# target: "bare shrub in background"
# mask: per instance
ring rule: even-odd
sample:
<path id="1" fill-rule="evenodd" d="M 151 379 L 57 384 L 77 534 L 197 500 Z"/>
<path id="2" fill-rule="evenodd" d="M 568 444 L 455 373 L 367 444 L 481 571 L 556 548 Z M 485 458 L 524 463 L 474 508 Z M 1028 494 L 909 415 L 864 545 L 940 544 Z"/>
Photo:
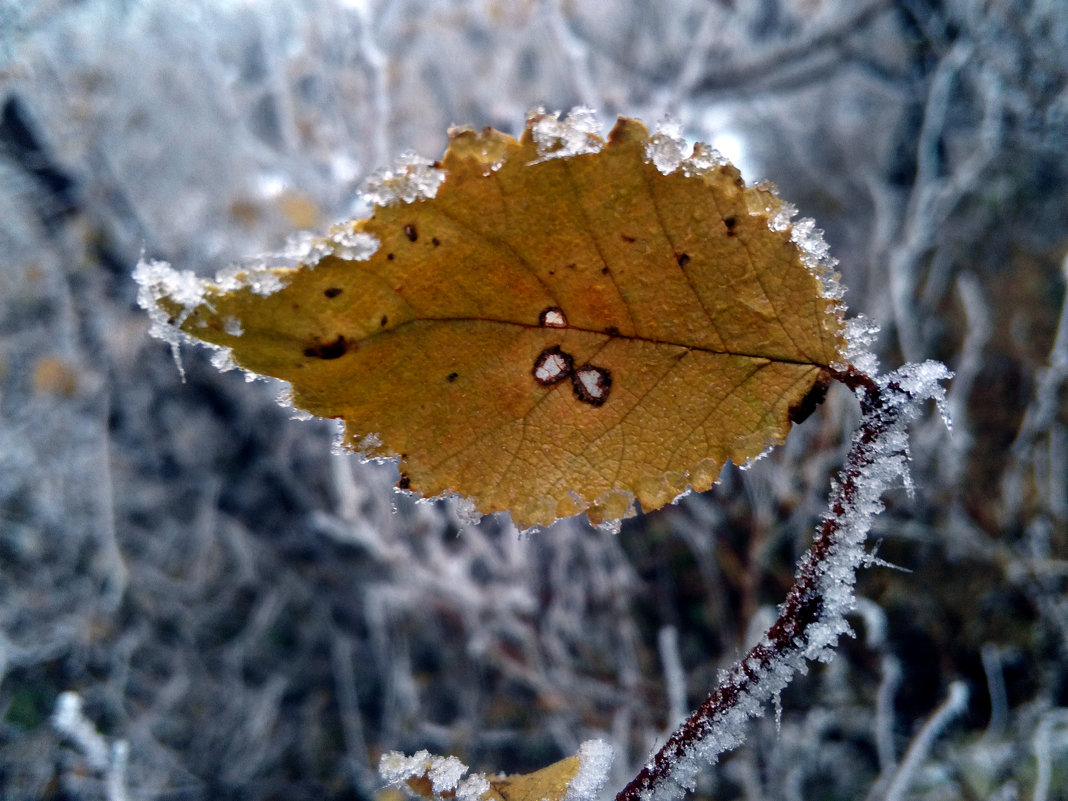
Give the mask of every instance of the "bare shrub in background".
<path id="1" fill-rule="evenodd" d="M 418 504 L 392 493 L 393 470 L 330 454 L 331 425 L 290 421 L 274 387 L 215 373 L 201 353 L 185 353 L 186 384 L 135 308 L 130 272 L 142 251 L 208 275 L 241 255 L 280 247 L 289 233 L 353 214 L 358 181 L 408 148 L 434 158 L 453 122 L 517 129 L 529 107 L 566 108 L 581 103 L 654 121 L 665 112 L 738 159 L 749 181 L 768 176 L 825 230 L 849 288 L 848 305 L 883 326 L 876 348 L 887 363 L 940 357 L 957 373 L 949 395 L 956 427 L 948 439 L 934 422 L 913 436 L 914 499 L 895 494 L 877 525 L 882 557 L 913 572 L 874 568 L 861 576 L 856 640 L 782 695 L 781 730 L 770 717 L 752 728 L 748 743 L 709 773 L 697 794 L 722 798 L 1063 798 L 1068 786 L 1068 403 L 1068 314 L 1065 303 L 1068 14 L 1059 3 L 885 2 L 623 3 L 271 2 L 253 3 L 0 3 L 0 787 L 8 798 L 370 798 L 381 784 L 371 769 L 382 750 L 429 748 L 482 768 L 533 769 L 600 735 L 617 745 L 617 789 L 748 642 L 789 586 L 793 563 L 805 547 L 856 416 L 854 400 L 839 392 L 779 450 L 744 474 L 729 468 L 715 491 L 628 523 L 616 538 L 571 521 L 520 539 L 505 519 L 472 525 L 453 503 Z"/>

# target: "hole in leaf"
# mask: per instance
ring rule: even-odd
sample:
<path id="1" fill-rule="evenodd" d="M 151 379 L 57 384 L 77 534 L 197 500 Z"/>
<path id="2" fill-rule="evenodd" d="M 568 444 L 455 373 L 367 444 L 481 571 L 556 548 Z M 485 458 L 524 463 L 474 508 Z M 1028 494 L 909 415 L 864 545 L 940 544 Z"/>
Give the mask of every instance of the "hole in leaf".
<path id="1" fill-rule="evenodd" d="M 544 350 L 536 359 L 532 372 L 536 381 L 543 386 L 552 386 L 571 374 L 573 363 L 572 357 L 557 346 L 553 346 Z"/>
<path id="2" fill-rule="evenodd" d="M 562 310 L 557 307 L 548 307 L 541 312 L 539 316 L 539 322 L 541 326 L 562 328 L 567 326 L 567 320 Z"/>
<path id="3" fill-rule="evenodd" d="M 575 370 L 572 376 L 572 382 L 575 395 L 581 401 L 596 406 L 600 406 L 607 400 L 612 383 L 611 374 L 607 369 L 587 364 Z"/>

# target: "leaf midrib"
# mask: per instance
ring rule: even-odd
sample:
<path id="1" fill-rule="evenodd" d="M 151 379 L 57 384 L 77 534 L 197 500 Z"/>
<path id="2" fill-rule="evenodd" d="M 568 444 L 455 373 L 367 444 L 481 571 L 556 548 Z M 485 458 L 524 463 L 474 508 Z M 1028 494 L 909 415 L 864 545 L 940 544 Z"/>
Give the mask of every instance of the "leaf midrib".
<path id="1" fill-rule="evenodd" d="M 530 330 L 547 331 L 575 331 L 604 337 L 610 339 L 618 339 L 679 348 L 711 354 L 763 360 L 780 363 L 831 369 L 831 365 L 806 359 L 740 351 L 723 350 L 687 343 L 628 334 L 610 334 L 602 330 L 569 325 L 557 327 L 484 317 L 415 317 L 383 330 L 376 331 L 360 340 L 365 342 L 381 336 L 397 332 L 406 327 L 420 323 L 466 323 L 470 322 L 514 326 Z"/>

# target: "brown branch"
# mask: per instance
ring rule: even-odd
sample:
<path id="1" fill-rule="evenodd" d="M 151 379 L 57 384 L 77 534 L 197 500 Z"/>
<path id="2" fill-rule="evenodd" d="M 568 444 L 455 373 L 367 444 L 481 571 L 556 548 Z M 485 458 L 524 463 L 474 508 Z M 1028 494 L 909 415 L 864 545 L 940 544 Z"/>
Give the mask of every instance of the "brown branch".
<path id="1" fill-rule="evenodd" d="M 824 571 L 834 550 L 849 544 L 842 542 L 850 513 L 856 510 L 862 476 L 880 455 L 884 435 L 898 423 L 904 409 L 903 405 L 887 402 L 887 393 L 912 397 L 894 381 L 881 386 L 868 376 L 851 367 L 833 376 L 861 395 L 862 420 L 838 483 L 833 488 L 829 513 L 818 530 L 810 550 L 801 563 L 795 583 L 780 609 L 780 616 L 768 631 L 766 637 L 733 666 L 720 685 L 674 733 L 640 772 L 616 797 L 616 801 L 638 801 L 670 780 L 680 758 L 688 754 L 733 713 L 738 715 L 740 702 L 747 697 L 761 702 L 781 688 L 764 686 L 773 667 L 802 657 L 809 647 L 812 625 L 824 619 Z"/>

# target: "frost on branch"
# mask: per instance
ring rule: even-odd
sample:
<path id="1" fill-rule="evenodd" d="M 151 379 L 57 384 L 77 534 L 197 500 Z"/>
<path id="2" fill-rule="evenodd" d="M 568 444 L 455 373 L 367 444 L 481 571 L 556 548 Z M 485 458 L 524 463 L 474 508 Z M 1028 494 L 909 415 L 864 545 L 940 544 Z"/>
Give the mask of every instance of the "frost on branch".
<path id="1" fill-rule="evenodd" d="M 435 801 L 454 799 L 461 801 L 493 800 L 500 801 L 596 801 L 606 781 L 613 757 L 613 748 L 602 740 L 591 740 L 582 744 L 577 755 L 569 757 L 529 774 L 487 777 L 483 772 L 464 777 L 469 768 L 456 757 L 433 756 L 423 749 L 410 757 L 394 751 L 383 755 L 379 764 L 379 773 L 389 785 L 405 788 L 411 795 Z"/>
<path id="2" fill-rule="evenodd" d="M 935 361 L 908 365 L 890 374 L 873 379 L 853 369 L 836 375 L 859 395 L 863 414 L 861 425 L 854 436 L 846 466 L 833 484 L 829 509 L 811 547 L 799 565 L 795 585 L 780 609 L 779 618 L 755 647 L 721 677 L 719 687 L 670 738 L 619 796 L 616 801 L 675 801 L 694 788 L 698 772 L 743 741 L 746 721 L 761 714 L 764 704 L 783 689 L 798 671 L 805 671 L 808 660 L 830 661 L 838 637 L 851 632 L 845 616 L 853 610 L 856 570 L 869 559 L 864 544 L 874 516 L 883 510 L 882 493 L 899 479 L 908 483 L 908 449 L 907 424 L 918 416 L 929 399 L 943 408 L 945 393 L 941 383 L 952 376 L 945 366 Z"/>

